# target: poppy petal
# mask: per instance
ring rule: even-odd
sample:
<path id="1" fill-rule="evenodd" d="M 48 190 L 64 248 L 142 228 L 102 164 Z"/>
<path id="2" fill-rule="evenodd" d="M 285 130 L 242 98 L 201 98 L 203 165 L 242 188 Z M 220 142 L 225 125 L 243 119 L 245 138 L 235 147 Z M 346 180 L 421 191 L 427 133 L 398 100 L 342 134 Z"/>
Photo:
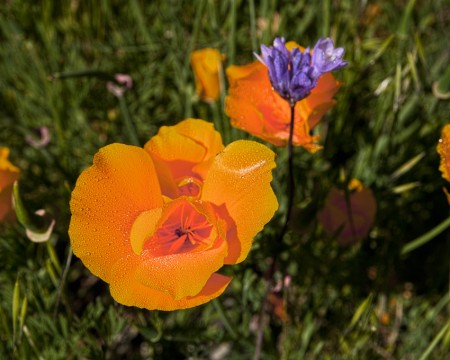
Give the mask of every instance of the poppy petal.
<path id="1" fill-rule="evenodd" d="M 135 270 L 139 263 L 138 256 L 132 256 L 129 258 L 125 258 L 116 263 L 114 270 L 114 276 L 110 285 L 110 290 L 111 294 L 116 301 L 127 306 L 134 306 L 151 310 L 156 309 L 165 311 L 169 311 L 194 307 L 205 303 L 221 295 L 232 279 L 232 278 L 215 273 L 213 273 L 199 293 L 194 296 L 184 298 L 176 300 L 168 294 L 151 288 L 144 285 L 136 280 Z"/>
<path id="2" fill-rule="evenodd" d="M 152 236 L 161 217 L 162 213 L 162 208 L 156 208 L 143 212 L 137 217 L 132 226 L 130 236 L 130 243 L 133 250 L 135 254 L 140 255 L 143 249 L 145 241 Z"/>
<path id="3" fill-rule="evenodd" d="M 136 279 L 144 285 L 153 289 L 167 293 L 176 300 L 189 296 L 193 296 L 199 293 L 213 273 L 220 269 L 224 263 L 224 259 L 227 255 L 227 246 L 226 242 L 222 240 L 218 240 L 214 247 L 206 251 L 177 253 L 168 255 L 155 257 L 151 252 L 143 251 L 141 262 L 136 269 Z"/>
<path id="4" fill-rule="evenodd" d="M 12 208 L 12 193 L 13 187 L 14 186 L 10 185 L 0 189 L 0 222 L 1 222 L 6 219 L 10 220 L 14 219 L 15 214 Z"/>
<path id="5" fill-rule="evenodd" d="M 207 169 L 199 168 L 197 165 L 202 163 L 214 156 L 223 149 L 222 140 L 220 134 L 214 128 L 212 124 L 202 120 L 194 119 L 187 119 L 174 126 L 165 126 L 161 127 L 157 135 L 153 137 L 145 144 L 144 148 L 151 156 L 154 162 L 160 181 L 163 193 L 169 197 L 174 198 L 178 196 L 178 186 L 177 182 L 182 178 L 198 175 L 201 179 Z M 202 170 L 197 172 L 197 168 Z"/>
<path id="6" fill-rule="evenodd" d="M 15 181 L 19 179 L 20 175 L 20 169 L 13 165 L 8 159 L 10 151 L 7 147 L 0 147 L 0 191 L 5 187 L 12 185 Z"/>
<path id="7" fill-rule="evenodd" d="M 274 160 L 275 154 L 270 149 L 263 145 L 252 141 L 240 140 L 230 144 L 215 159 L 204 182 L 202 200 L 210 202 L 219 206 L 225 206 L 228 213 L 235 223 L 237 234 L 237 239 L 232 236 L 227 237 L 228 243 L 228 257 L 224 260 L 226 264 L 238 263 L 245 259 L 251 247 L 254 237 L 272 217 L 279 205 L 270 185 L 272 178 L 272 169 L 276 166 Z"/>
<path id="8" fill-rule="evenodd" d="M 439 169 L 442 173 L 442 177 L 449 181 L 450 181 L 450 124 L 447 124 L 442 130 L 441 137 L 437 146 L 437 151 L 440 156 L 440 164 Z"/>
<path id="9" fill-rule="evenodd" d="M 218 50 L 209 48 L 193 51 L 191 57 L 191 63 L 194 73 L 197 93 L 202 100 L 207 101 L 214 101 L 218 99 L 220 94 L 220 78 L 219 73 L 222 65 L 221 64 L 223 57 Z"/>
<path id="10" fill-rule="evenodd" d="M 93 165 L 84 171 L 80 176 L 73 191 L 70 205 L 72 216 L 69 230 L 69 234 L 74 253 L 83 260 L 84 264 L 90 271 L 109 283 L 111 268 L 118 259 L 132 252 L 129 238 L 132 226 L 139 214 L 145 211 L 161 207 L 163 202 L 157 177 L 152 161 L 148 153 L 138 147 L 119 144 L 112 144 L 101 149 L 94 157 Z"/>

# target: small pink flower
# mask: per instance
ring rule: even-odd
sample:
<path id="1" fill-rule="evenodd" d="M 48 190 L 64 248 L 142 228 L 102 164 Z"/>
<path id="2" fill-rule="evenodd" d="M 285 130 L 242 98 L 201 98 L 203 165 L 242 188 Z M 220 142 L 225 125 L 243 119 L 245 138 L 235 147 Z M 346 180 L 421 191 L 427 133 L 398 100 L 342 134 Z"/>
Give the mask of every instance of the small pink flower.
<path id="1" fill-rule="evenodd" d="M 133 84 L 132 78 L 128 75 L 119 73 L 120 74 L 115 74 L 115 76 L 114 77 L 117 83 L 116 83 L 112 81 L 108 81 L 106 85 L 108 91 L 117 97 L 122 97 L 125 92 L 126 91 L 132 88 Z"/>
<path id="2" fill-rule="evenodd" d="M 50 142 L 51 138 L 50 132 L 48 128 L 46 126 L 35 129 L 35 132 L 38 137 L 37 139 L 36 136 L 30 134 L 26 135 L 25 140 L 28 144 L 37 149 L 43 148 L 47 146 Z"/>

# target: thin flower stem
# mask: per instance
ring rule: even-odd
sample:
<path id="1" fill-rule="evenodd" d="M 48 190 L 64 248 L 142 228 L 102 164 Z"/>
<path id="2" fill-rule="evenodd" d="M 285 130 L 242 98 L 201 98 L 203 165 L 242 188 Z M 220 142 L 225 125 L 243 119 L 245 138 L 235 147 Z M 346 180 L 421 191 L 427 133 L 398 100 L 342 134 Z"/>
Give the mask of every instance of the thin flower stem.
<path id="1" fill-rule="evenodd" d="M 219 107 L 216 101 L 210 103 L 210 105 L 213 115 L 213 119 L 214 125 L 218 132 L 225 138 L 225 142 L 229 140 L 228 139 L 225 133 L 222 119 L 221 114 L 219 110 Z"/>
<path id="2" fill-rule="evenodd" d="M 236 340 L 239 338 L 238 335 L 231 325 L 229 320 L 224 310 L 222 305 L 218 299 L 214 299 L 212 302 L 221 319 L 224 326 L 232 338 L 232 339 Z"/>
<path id="3" fill-rule="evenodd" d="M 249 0 L 249 4 L 250 24 L 250 32 L 252 43 L 252 51 L 255 52 L 257 51 L 257 47 L 256 24 L 255 5 L 254 0 Z"/>
<path id="4" fill-rule="evenodd" d="M 127 105 L 123 96 L 119 96 L 116 98 L 118 98 L 120 109 L 121 112 L 123 117 L 124 123 L 129 140 L 132 145 L 140 146 L 140 145 L 135 127 L 130 116 Z"/>
<path id="5" fill-rule="evenodd" d="M 73 255 L 73 251 L 71 246 L 69 246 L 69 251 L 64 269 L 63 273 L 61 276 L 60 282 L 58 287 L 53 316 L 54 320 L 56 317 L 58 308 L 61 301 L 62 294 L 63 290 L 67 277 L 68 273 L 72 260 Z"/>
<path id="6" fill-rule="evenodd" d="M 284 225 L 280 234 L 279 239 L 280 243 L 282 241 L 287 230 L 290 220 L 292 211 L 295 189 L 293 170 L 293 136 L 294 130 L 295 108 L 295 104 L 291 105 L 291 116 L 289 133 L 288 146 L 288 203 L 286 216 Z"/>
<path id="7" fill-rule="evenodd" d="M 235 64 L 235 60 L 236 40 L 236 34 L 237 12 L 237 1 L 235 0 L 231 0 L 230 5 L 231 9 L 230 10 L 229 33 L 228 44 L 228 53 L 229 63 L 231 64 Z"/>
<path id="8" fill-rule="evenodd" d="M 288 228 L 291 216 L 295 191 L 295 187 L 293 171 L 293 137 L 294 131 L 295 109 L 295 102 L 291 106 L 291 115 L 289 133 L 288 146 L 288 202 L 286 216 L 282 229 L 278 237 L 277 243 L 281 243 Z M 267 322 L 266 309 L 268 302 L 268 298 L 272 284 L 275 271 L 278 260 L 278 253 L 276 251 L 271 264 L 266 274 L 267 284 L 266 291 L 265 293 L 260 315 L 260 324 L 256 338 L 255 350 L 253 360 L 259 360 L 262 354 L 263 336 L 266 320 Z"/>
<path id="9" fill-rule="evenodd" d="M 268 283 L 265 291 L 263 303 L 262 303 L 260 312 L 259 317 L 258 331 L 256 335 L 255 351 L 253 356 L 253 360 L 260 360 L 262 353 L 262 348 L 264 336 L 264 331 L 266 327 L 268 318 L 266 312 L 268 304 L 268 300 L 270 289 L 272 279 L 270 279 Z"/>

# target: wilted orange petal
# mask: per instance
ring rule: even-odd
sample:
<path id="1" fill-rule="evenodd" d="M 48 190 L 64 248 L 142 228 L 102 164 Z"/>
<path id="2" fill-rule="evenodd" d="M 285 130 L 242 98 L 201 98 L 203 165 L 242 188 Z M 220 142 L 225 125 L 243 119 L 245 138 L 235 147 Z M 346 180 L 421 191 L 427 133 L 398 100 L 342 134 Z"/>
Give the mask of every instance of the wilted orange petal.
<path id="1" fill-rule="evenodd" d="M 309 103 L 312 108 L 326 101 L 332 100 L 334 96 L 340 88 L 341 84 L 334 76 L 332 73 L 324 73 L 319 79 L 316 87 L 312 90 L 310 94 L 307 98 L 307 102 Z"/>
<path id="2" fill-rule="evenodd" d="M 287 142 L 288 135 L 290 111 L 287 102 L 277 95 L 271 86 L 267 72 L 267 68 L 259 61 L 243 66 L 229 66 L 226 71 L 230 84 L 229 96 L 226 97 L 226 114 L 230 116 L 232 125 L 248 132 L 272 143 L 278 146 L 282 146 Z"/>
<path id="3" fill-rule="evenodd" d="M 230 82 L 230 85 L 234 85 L 236 81 L 247 77 L 253 74 L 257 73 L 262 69 L 266 68 L 264 64 L 263 65 L 260 61 L 256 61 L 246 65 L 239 66 L 235 65 L 231 65 L 226 69 L 226 73 L 229 78 Z"/>
<path id="4" fill-rule="evenodd" d="M 12 193 L 13 185 L 10 185 L 0 189 L 0 222 L 1 222 L 6 219 L 9 220 L 13 220 L 15 216 L 14 211 L 12 211 Z"/>
<path id="5" fill-rule="evenodd" d="M 230 144 L 215 159 L 204 182 L 202 200 L 211 202 L 219 206 L 224 205 L 230 216 L 234 220 L 237 231 L 237 238 L 232 236 L 227 237 L 229 249 L 225 264 L 231 264 L 240 262 L 245 259 L 251 247 L 254 237 L 272 217 L 278 206 L 277 200 L 270 185 L 272 178 L 272 169 L 276 166 L 274 160 L 274 153 L 264 145 L 251 141 L 240 140 Z"/>
<path id="6" fill-rule="evenodd" d="M 373 226 L 377 209 L 376 201 L 371 190 L 363 187 L 358 182 L 352 181 L 351 186 L 356 190 L 348 194 L 348 202 L 344 191 L 333 187 L 329 194 L 324 207 L 318 216 L 324 228 L 328 233 L 333 234 L 340 230 L 337 237 L 338 241 L 341 245 L 349 245 L 366 237 Z"/>
<path id="7" fill-rule="evenodd" d="M 93 273 L 107 282 L 111 281 L 110 274 L 111 268 L 117 260 L 129 253 L 133 253 L 130 241 L 130 235 L 133 223 L 141 213 L 155 208 L 161 207 L 163 202 L 158 181 L 152 161 L 148 153 L 138 147 L 119 144 L 113 144 L 103 148 L 95 155 L 93 165 L 84 171 L 80 176 L 73 191 L 70 205 L 72 216 L 69 229 L 69 233 L 74 253 L 81 258 L 86 267 Z"/>
<path id="8" fill-rule="evenodd" d="M 226 98 L 226 113 L 230 116 L 232 125 L 261 138 L 277 146 L 286 146 L 289 137 L 290 109 L 289 104 L 273 90 L 269 79 L 267 67 L 258 61 L 244 66 L 229 66 L 226 71 L 230 84 L 229 94 Z M 313 152 L 321 148 L 314 143 L 319 139 L 310 135 L 310 128 L 316 125 L 323 115 L 335 102 L 327 98 L 333 91 L 327 87 L 329 82 L 326 77 L 322 82 L 321 95 L 311 95 L 296 103 L 294 135 L 293 142 L 295 146 L 303 146 L 309 151 Z"/>
<path id="9" fill-rule="evenodd" d="M 110 285 L 111 294 L 116 301 L 127 306 L 135 306 L 151 310 L 156 309 L 165 311 L 169 311 L 194 307 L 205 303 L 221 295 L 231 280 L 231 278 L 215 273 L 209 278 L 206 284 L 197 295 L 176 300 L 167 293 L 161 292 L 148 287 L 136 281 L 134 270 L 138 265 L 139 262 L 136 256 L 121 260 L 115 265 L 114 276 Z"/>
<path id="10" fill-rule="evenodd" d="M 277 146 L 286 146 L 289 137 L 290 109 L 289 104 L 284 100 L 273 90 L 269 79 L 267 67 L 259 61 L 243 66 L 231 66 L 227 68 L 226 72 L 230 85 L 229 94 L 226 98 L 226 113 L 230 116 L 232 125 L 240 129 L 244 130 Z M 302 146 L 310 152 L 315 152 L 321 148 L 317 143 L 319 137 L 310 135 L 310 129 L 314 128 L 323 116 L 335 103 L 333 97 L 341 85 L 332 74 L 328 73 L 320 77 L 317 85 L 306 98 L 296 103 L 295 111 L 295 120 L 293 144 L 297 146 Z M 304 48 L 293 42 L 287 42 L 286 47 L 290 50 L 297 47 L 304 51 Z"/>
<path id="11" fill-rule="evenodd" d="M 440 164 L 439 169 L 442 173 L 442 177 L 449 181 L 450 181 L 450 124 L 448 124 L 443 127 L 441 134 L 441 137 L 437 146 L 437 151 L 440 156 Z"/>

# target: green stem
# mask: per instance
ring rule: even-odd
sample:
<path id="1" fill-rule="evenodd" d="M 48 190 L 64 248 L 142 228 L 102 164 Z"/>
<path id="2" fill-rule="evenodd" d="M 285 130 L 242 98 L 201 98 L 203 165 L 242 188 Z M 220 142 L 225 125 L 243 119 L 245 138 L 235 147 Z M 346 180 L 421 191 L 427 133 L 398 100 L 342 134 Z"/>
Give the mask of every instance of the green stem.
<path id="1" fill-rule="evenodd" d="M 196 3 L 195 17 L 193 25 L 193 28 L 188 46 L 187 47 L 187 54 L 186 59 L 184 65 L 182 76 L 184 80 L 182 83 L 187 83 L 190 71 L 191 62 L 190 61 L 191 55 L 196 45 L 199 32 L 200 32 L 201 21 L 203 16 L 204 10 L 206 4 L 206 0 L 201 0 Z M 189 91 L 185 91 L 185 101 L 184 118 L 192 117 L 192 95 Z"/>
<path id="2" fill-rule="evenodd" d="M 112 81 L 116 82 L 114 76 L 109 73 L 99 70 L 82 70 L 78 71 L 74 71 L 58 73 L 54 73 L 49 76 L 49 80 L 52 81 L 60 79 L 74 78 L 83 77 L 93 77 L 102 79 L 108 81 Z"/>
<path id="3" fill-rule="evenodd" d="M 450 217 L 449 217 L 441 223 L 434 228 L 423 235 L 408 243 L 403 247 L 401 251 L 401 255 L 404 255 L 430 241 L 437 236 L 442 232 L 447 229 L 450 225 Z"/>
<path id="4" fill-rule="evenodd" d="M 327 37 L 331 35 L 329 35 L 330 29 L 330 19 L 331 7 L 330 0 L 322 0 L 322 14 L 321 12 L 322 26 L 321 32 L 322 37 Z"/>
<path id="5" fill-rule="evenodd" d="M 71 246 L 69 246 L 69 251 L 64 269 L 63 273 L 62 273 L 57 292 L 57 295 L 53 314 L 53 318 L 56 319 L 57 312 L 61 299 L 64 286 L 65 283 L 67 278 L 68 273 L 72 260 L 73 255 L 73 251 Z"/>
<path id="6" fill-rule="evenodd" d="M 257 48 L 256 31 L 256 22 L 255 5 L 254 0 L 249 0 L 249 4 L 250 22 L 250 33 L 252 44 L 252 50 L 253 52 L 257 52 Z"/>
<path id="7" fill-rule="evenodd" d="M 295 109 L 295 103 L 290 104 L 291 112 L 288 145 L 288 201 L 286 217 L 281 231 L 278 237 L 277 245 L 281 243 L 287 230 L 291 216 L 293 206 L 293 202 L 295 190 L 295 186 L 293 172 L 293 137 L 294 131 Z M 269 293 L 273 282 L 273 275 L 274 275 L 278 259 L 278 252 L 275 252 L 270 266 L 266 274 L 267 283 L 266 286 L 266 290 L 260 314 L 260 327 L 258 330 L 256 338 L 255 350 L 253 360 L 259 360 L 262 352 L 263 340 L 264 324 L 266 320 L 266 305 L 267 307 Z"/>
<path id="8" fill-rule="evenodd" d="M 212 299 L 212 303 L 219 315 L 222 321 L 224 326 L 232 338 L 232 339 L 236 340 L 238 339 L 238 335 L 233 328 L 224 310 L 222 305 L 218 299 L 214 299 L 213 301 Z"/>
<path id="9" fill-rule="evenodd" d="M 119 103 L 121 114 L 122 112 L 124 122 L 129 140 L 131 144 L 138 146 L 140 146 L 136 130 L 133 123 L 129 113 L 127 105 L 123 96 L 118 96 Z"/>
<path id="10" fill-rule="evenodd" d="M 284 225 L 281 232 L 279 237 L 279 241 L 281 242 L 286 232 L 290 221 L 293 205 L 294 196 L 295 188 L 293 170 L 293 135 L 294 131 L 295 109 L 295 104 L 291 104 L 291 114 L 289 134 L 288 145 L 287 144 L 288 150 L 288 203 L 286 216 Z"/>
<path id="11" fill-rule="evenodd" d="M 214 125 L 216 129 L 222 136 L 225 143 L 227 143 L 228 139 L 228 137 L 225 131 L 221 114 L 219 110 L 219 107 L 216 101 L 210 103 L 210 106 L 212 110 L 213 115 L 213 119 Z"/>
<path id="12" fill-rule="evenodd" d="M 229 63 L 231 64 L 235 64 L 235 59 L 236 39 L 236 35 L 237 5 L 237 1 L 235 0 L 231 0 L 230 21 L 230 25 L 228 49 L 228 53 Z"/>

